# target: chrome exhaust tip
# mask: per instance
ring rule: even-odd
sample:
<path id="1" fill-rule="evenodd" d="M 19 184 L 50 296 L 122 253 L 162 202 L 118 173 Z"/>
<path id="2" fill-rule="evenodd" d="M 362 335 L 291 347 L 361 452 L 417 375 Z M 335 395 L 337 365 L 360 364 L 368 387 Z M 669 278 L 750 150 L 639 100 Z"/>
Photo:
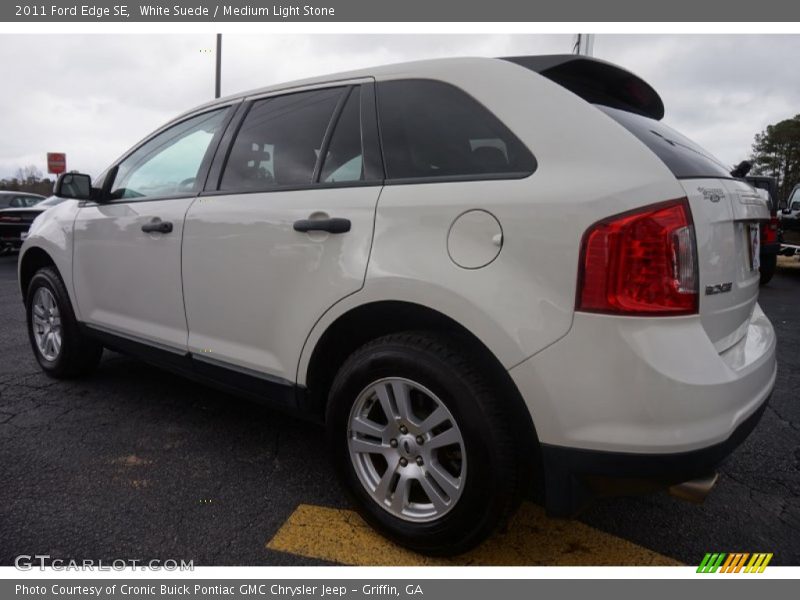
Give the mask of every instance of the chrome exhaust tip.
<path id="1" fill-rule="evenodd" d="M 668 489 L 669 494 L 682 500 L 697 504 L 701 504 L 709 493 L 716 483 L 719 477 L 718 472 L 711 475 L 671 486 Z"/>

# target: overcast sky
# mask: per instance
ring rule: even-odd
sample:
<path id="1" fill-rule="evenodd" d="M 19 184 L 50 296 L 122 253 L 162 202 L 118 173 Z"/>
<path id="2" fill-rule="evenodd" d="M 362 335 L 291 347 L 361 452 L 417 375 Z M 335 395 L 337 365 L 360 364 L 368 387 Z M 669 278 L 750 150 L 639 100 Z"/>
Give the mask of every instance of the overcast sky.
<path id="1" fill-rule="evenodd" d="M 0 35 L 0 177 L 12 176 L 18 167 L 33 164 L 46 171 L 45 152 L 56 151 L 67 153 L 68 167 L 95 175 L 137 141 L 173 116 L 213 97 L 214 37 L 210 35 Z M 666 122 L 704 146 L 728 165 L 748 156 L 754 135 L 768 124 L 800 114 L 800 36 L 758 35 L 670 35 L 596 36 L 594 55 L 632 70 L 654 86 L 666 102 Z M 267 35 L 224 35 L 222 95 L 299 78 L 379 64 L 445 56 L 493 56 L 571 52 L 573 39 L 571 35 Z"/>

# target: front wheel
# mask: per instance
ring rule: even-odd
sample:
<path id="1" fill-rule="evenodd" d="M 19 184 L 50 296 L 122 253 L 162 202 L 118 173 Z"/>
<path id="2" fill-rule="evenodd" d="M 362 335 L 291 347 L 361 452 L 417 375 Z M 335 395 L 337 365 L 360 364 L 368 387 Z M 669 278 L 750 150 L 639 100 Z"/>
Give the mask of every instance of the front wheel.
<path id="1" fill-rule="evenodd" d="M 45 267 L 36 272 L 29 285 L 26 296 L 27 323 L 30 342 L 35 356 L 42 369 L 49 375 L 56 378 L 68 378 L 86 374 L 95 368 L 99 361 L 103 350 L 102 346 L 81 333 L 70 302 L 69 296 L 59 275 L 52 267 Z"/>
<path id="2" fill-rule="evenodd" d="M 343 364 L 332 385 L 327 413 L 328 436 L 335 467 L 347 491 L 363 518 L 387 537 L 416 551 L 434 555 L 455 555 L 474 547 L 506 521 L 517 505 L 525 482 L 520 481 L 509 410 L 474 363 L 462 353 L 456 340 L 429 333 L 392 334 L 364 345 Z"/>

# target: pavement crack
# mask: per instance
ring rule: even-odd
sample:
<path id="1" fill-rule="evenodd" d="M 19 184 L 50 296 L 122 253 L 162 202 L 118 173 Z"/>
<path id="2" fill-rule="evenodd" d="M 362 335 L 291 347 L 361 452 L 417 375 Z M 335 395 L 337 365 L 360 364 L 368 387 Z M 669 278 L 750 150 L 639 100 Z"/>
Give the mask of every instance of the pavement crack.
<path id="1" fill-rule="evenodd" d="M 773 413 L 781 422 L 798 431 L 800 431 L 800 425 L 796 424 L 792 421 L 784 416 L 771 404 L 767 404 L 767 409 Z"/>

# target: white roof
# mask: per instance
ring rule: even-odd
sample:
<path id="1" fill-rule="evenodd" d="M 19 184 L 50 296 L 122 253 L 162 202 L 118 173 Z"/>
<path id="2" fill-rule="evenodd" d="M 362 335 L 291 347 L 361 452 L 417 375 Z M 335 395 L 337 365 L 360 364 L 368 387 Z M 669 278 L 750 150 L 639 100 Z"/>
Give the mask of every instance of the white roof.
<path id="1" fill-rule="evenodd" d="M 189 113 L 249 97 L 262 95 L 291 89 L 370 77 L 379 80 L 383 80 L 421 76 L 430 77 L 435 76 L 438 72 L 443 74 L 452 68 L 466 66 L 472 64 L 476 66 L 481 63 L 492 62 L 499 60 L 494 58 L 475 57 L 432 59 L 384 65 L 330 74 L 275 84 L 230 95 L 214 100 L 196 107 L 180 115 L 178 119 Z"/>

